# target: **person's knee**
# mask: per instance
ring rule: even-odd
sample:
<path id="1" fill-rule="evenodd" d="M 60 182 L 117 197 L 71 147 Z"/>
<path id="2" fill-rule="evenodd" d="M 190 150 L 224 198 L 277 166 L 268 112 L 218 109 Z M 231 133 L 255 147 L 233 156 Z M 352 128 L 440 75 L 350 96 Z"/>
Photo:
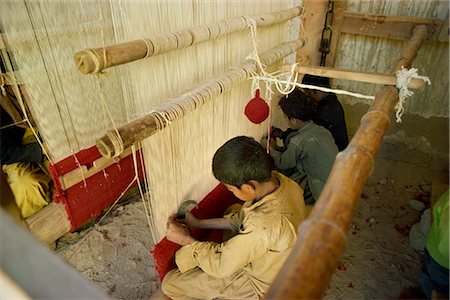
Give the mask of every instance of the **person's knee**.
<path id="1" fill-rule="evenodd" d="M 179 287 L 177 287 L 176 280 L 178 269 L 176 269 L 167 273 L 164 277 L 161 284 L 161 290 L 165 296 L 170 298 L 173 299 L 177 298 L 178 295 L 183 295 L 183 291 L 179 291 Z"/>

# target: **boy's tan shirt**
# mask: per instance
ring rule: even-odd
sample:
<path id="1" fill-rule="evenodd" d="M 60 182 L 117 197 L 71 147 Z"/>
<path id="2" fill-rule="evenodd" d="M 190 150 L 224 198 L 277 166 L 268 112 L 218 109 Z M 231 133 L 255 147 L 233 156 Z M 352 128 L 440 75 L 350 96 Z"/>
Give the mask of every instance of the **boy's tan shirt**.
<path id="1" fill-rule="evenodd" d="M 255 203 L 246 202 L 240 212 L 227 216 L 234 227 L 240 232 L 231 239 L 220 244 L 209 242 L 195 242 L 181 248 L 176 254 L 176 262 L 181 274 L 198 266 L 204 272 L 214 277 L 233 281 L 233 277 L 239 278 L 246 277 L 254 288 L 256 293 L 260 295 L 265 293 L 288 256 L 296 241 L 298 227 L 305 217 L 305 207 L 303 197 L 303 192 L 297 184 L 283 175 L 275 172 L 280 181 L 280 185 L 278 189 Z"/>

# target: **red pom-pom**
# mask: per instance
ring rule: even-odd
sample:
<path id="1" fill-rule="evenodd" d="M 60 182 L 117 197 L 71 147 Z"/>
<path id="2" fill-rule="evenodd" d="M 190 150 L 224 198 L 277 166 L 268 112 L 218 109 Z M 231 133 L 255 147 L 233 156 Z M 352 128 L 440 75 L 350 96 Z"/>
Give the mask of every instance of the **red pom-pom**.
<path id="1" fill-rule="evenodd" d="M 258 88 L 253 99 L 249 101 L 245 108 L 245 114 L 250 121 L 256 124 L 258 124 L 266 120 L 269 115 L 269 107 L 265 100 L 259 97 L 260 91 Z"/>

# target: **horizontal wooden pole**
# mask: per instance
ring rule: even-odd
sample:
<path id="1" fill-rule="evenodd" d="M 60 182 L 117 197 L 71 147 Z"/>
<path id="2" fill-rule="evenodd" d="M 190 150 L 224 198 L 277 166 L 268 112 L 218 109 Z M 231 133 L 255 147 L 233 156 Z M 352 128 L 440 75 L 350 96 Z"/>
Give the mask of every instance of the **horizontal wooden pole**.
<path id="1" fill-rule="evenodd" d="M 432 41 L 448 42 L 448 27 L 446 36 L 444 37 L 441 33 L 445 20 L 413 17 L 407 16 L 400 16 L 380 15 L 349 12 L 347 12 L 344 12 L 343 21 L 340 28 L 340 33 L 347 33 L 370 36 L 404 40 L 408 40 L 411 38 L 414 27 L 420 25 L 426 25 L 428 33 L 427 40 Z"/>
<path id="2" fill-rule="evenodd" d="M 96 141 L 96 145 L 100 153 L 105 157 L 114 157 L 118 156 L 126 149 L 130 147 L 134 144 L 152 135 L 169 124 L 169 122 L 176 120 L 167 118 L 174 114 L 167 114 L 175 104 L 179 107 L 197 95 L 198 102 L 193 103 L 189 102 L 191 105 L 186 106 L 185 113 L 193 110 L 198 106 L 230 90 L 235 85 L 247 79 L 258 69 L 254 62 L 247 62 L 240 68 L 234 69 L 216 78 L 210 80 L 186 92 L 177 98 L 166 101 L 159 110 L 137 119 L 116 129 L 109 130 L 105 135 Z M 274 47 L 260 55 L 260 60 L 263 65 L 268 66 L 274 63 L 284 57 L 294 52 L 304 45 L 304 41 L 301 39 L 289 42 L 286 42 Z"/>
<path id="3" fill-rule="evenodd" d="M 84 74 L 97 73 L 107 68 L 131 62 L 148 57 L 154 56 L 171 51 L 188 47 L 203 42 L 216 39 L 227 34 L 247 29 L 246 17 L 238 17 L 205 25 L 170 33 L 165 33 L 144 39 L 136 40 L 120 44 L 97 48 L 86 49 L 76 53 L 74 57 L 77 68 Z M 304 9 L 300 6 L 289 9 L 273 13 L 254 16 L 249 17 L 255 20 L 258 27 L 270 26 L 287 21 L 301 14 Z"/>
<path id="4" fill-rule="evenodd" d="M 368 111 L 362 119 L 359 127 L 347 148 L 338 154 L 325 186 L 309 217 L 300 226 L 296 245 L 272 284 L 270 289 L 265 298 L 270 299 L 319 299 L 323 297 L 324 291 L 328 284 L 346 245 L 346 233 L 350 225 L 358 201 L 364 185 L 373 170 L 375 157 L 384 136 L 390 125 L 390 117 L 398 100 L 398 92 L 395 87 L 389 86 L 378 92 Z M 397 61 L 402 61 L 404 67 L 409 68 L 421 45 L 427 36 L 427 26 L 417 26 L 413 32 L 413 36 L 403 48 L 401 58 Z M 396 71 L 398 66 L 394 62 L 392 72 Z"/>
<path id="5" fill-rule="evenodd" d="M 92 176 L 101 171 L 118 162 L 125 157 L 131 154 L 131 148 L 125 150 L 119 157 L 114 157 L 110 158 L 102 157 L 92 162 L 92 167 L 88 168 L 87 166 L 83 165 L 59 177 L 62 189 L 66 190 L 75 185 Z"/>
<path id="6" fill-rule="evenodd" d="M 26 218 L 26 222 L 30 231 L 42 241 L 48 244 L 52 243 L 62 236 L 67 233 L 71 230 L 71 225 L 65 206 L 61 203 L 56 203 L 52 202 L 43 208 L 35 214 L 27 219 Z"/>
<path id="7" fill-rule="evenodd" d="M 386 85 L 391 85 L 395 86 L 397 81 L 396 76 L 378 73 L 364 72 L 352 71 L 344 70 L 340 70 L 333 68 L 328 67 L 308 66 L 297 66 L 295 69 L 296 72 L 303 74 L 307 74 L 331 78 L 350 80 L 354 81 Z M 424 81 L 419 79 L 412 79 L 408 86 L 410 88 L 418 89 L 424 86 Z M 291 66 L 286 65 L 282 67 L 282 71 L 291 71 Z"/>

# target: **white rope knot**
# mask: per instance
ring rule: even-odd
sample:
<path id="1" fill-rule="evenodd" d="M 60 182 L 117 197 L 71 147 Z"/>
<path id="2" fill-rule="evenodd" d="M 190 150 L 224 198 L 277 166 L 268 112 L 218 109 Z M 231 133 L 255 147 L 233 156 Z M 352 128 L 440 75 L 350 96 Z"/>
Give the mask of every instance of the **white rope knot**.
<path id="1" fill-rule="evenodd" d="M 431 85 L 431 82 L 428 76 L 419 76 L 417 73 L 418 70 L 414 68 L 407 69 L 402 66 L 401 70 L 397 71 L 396 74 L 397 78 L 397 82 L 396 86 L 399 91 L 399 101 L 395 107 L 396 111 L 396 122 L 399 123 L 401 122 L 401 118 L 404 112 L 404 106 L 406 98 L 411 96 L 415 93 L 408 89 L 408 86 L 412 79 L 420 79 Z"/>

